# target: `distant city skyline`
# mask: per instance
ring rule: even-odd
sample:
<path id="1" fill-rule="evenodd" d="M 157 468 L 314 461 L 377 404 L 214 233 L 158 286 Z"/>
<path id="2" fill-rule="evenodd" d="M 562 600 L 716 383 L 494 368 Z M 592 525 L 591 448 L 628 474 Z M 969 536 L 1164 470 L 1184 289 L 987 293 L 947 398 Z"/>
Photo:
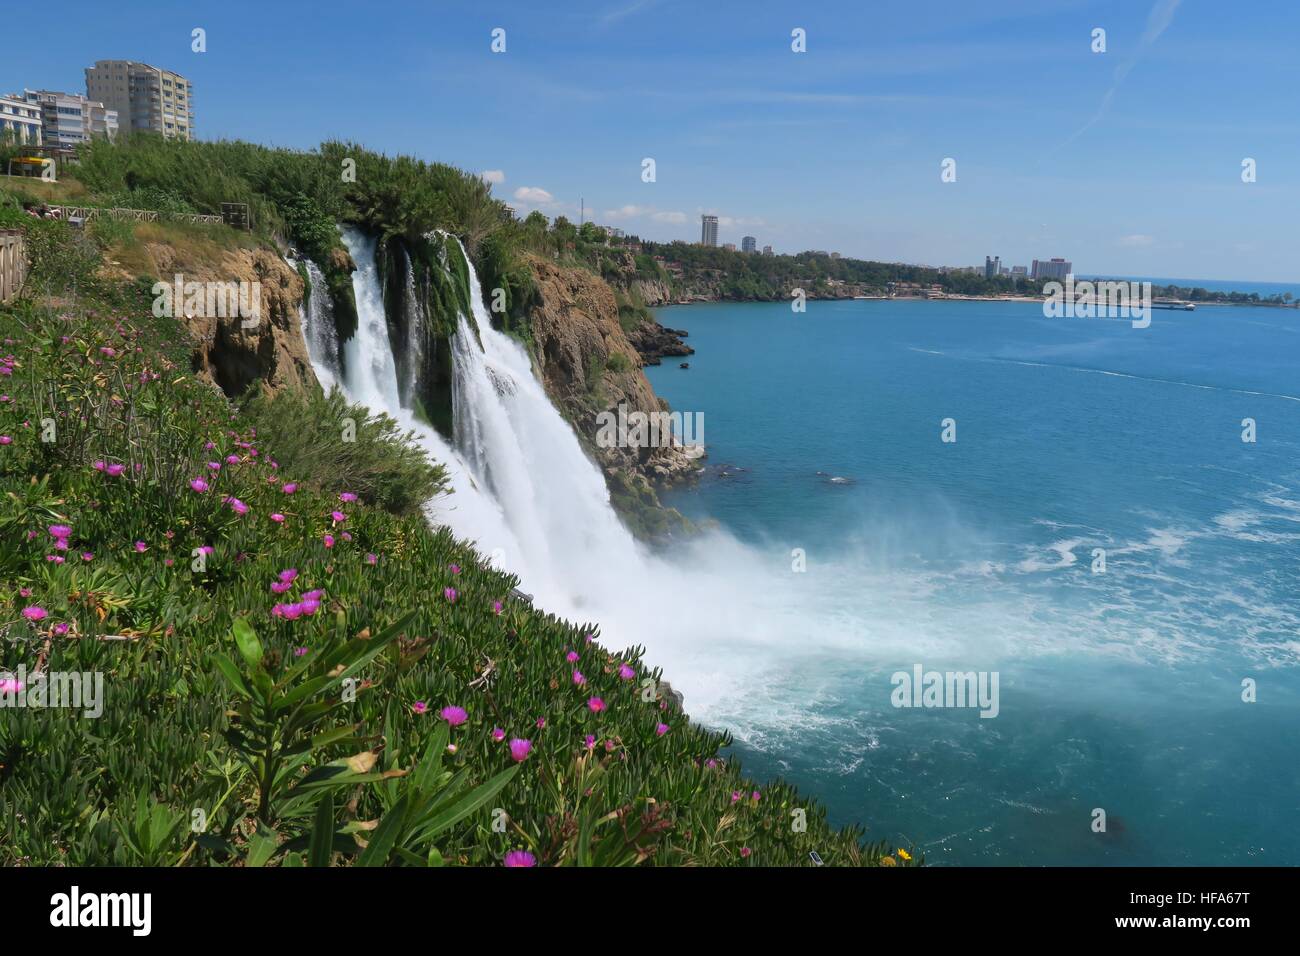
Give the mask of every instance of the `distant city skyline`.
<path id="1" fill-rule="evenodd" d="M 1093 274 L 1179 276 L 1283 282 L 1296 278 L 1289 224 L 1300 214 L 1300 137 L 1286 99 L 1297 68 L 1284 44 L 1264 43 L 1300 28 L 1300 8 L 1279 1 L 1222 8 L 1173 0 L 1007 0 L 994 4 L 923 0 L 900 6 L 751 4 L 738 8 L 661 0 L 579 0 L 553 10 L 519 2 L 407 8 L 377 16 L 337 3 L 272 5 L 236 0 L 213 6 L 139 9 L 70 0 L 56 17 L 30 17 L 0 68 L 0 90 L 80 90 L 85 67 L 115 57 L 154 64 L 185 76 L 200 93 L 198 135 L 306 149 L 333 137 L 476 171 L 523 216 L 534 210 L 578 220 L 582 196 L 592 218 L 654 241 L 692 241 L 700 215 L 718 216 L 718 242 L 741 243 L 747 234 L 783 253 L 832 248 L 854 258 L 958 267 L 982 261 L 971 252 L 996 248 L 1006 263 L 1067 254 Z M 506 52 L 491 52 L 491 30 L 506 30 Z M 206 30 L 206 52 L 191 51 L 193 29 Z M 790 49 L 795 27 L 806 32 L 806 53 Z M 1106 53 L 1092 52 L 1094 29 L 1106 30 Z"/>

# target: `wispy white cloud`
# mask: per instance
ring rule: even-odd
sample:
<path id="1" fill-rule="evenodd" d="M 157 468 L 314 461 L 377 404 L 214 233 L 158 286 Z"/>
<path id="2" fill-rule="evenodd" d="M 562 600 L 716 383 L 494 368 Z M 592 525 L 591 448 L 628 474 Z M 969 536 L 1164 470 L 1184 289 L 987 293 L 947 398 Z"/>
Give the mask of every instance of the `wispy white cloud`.
<path id="1" fill-rule="evenodd" d="M 1120 237 L 1116 241 L 1119 246 L 1127 248 L 1148 248 L 1155 244 L 1155 240 L 1153 236 L 1144 234 L 1133 234 Z"/>
<path id="2" fill-rule="evenodd" d="M 1117 92 L 1136 64 L 1172 23 L 1176 12 L 1183 0 L 1157 0 L 1148 15 L 1146 26 L 1133 52 L 1116 67 L 1111 83 L 1093 116 L 1060 145 L 1066 146 L 1100 121 L 1108 112 Z"/>
<path id="3" fill-rule="evenodd" d="M 485 182 L 491 184 L 498 185 L 505 182 L 506 177 L 503 170 L 485 170 L 480 173 L 481 179 Z"/>
<path id="4" fill-rule="evenodd" d="M 539 187 L 518 187 L 513 194 L 514 198 L 521 202 L 540 205 L 552 204 L 555 198 L 546 190 Z"/>
<path id="5" fill-rule="evenodd" d="M 597 21 L 600 25 L 605 26 L 609 25 L 641 11 L 657 5 L 660 0 L 633 0 L 633 2 L 611 9 L 600 16 Z"/>

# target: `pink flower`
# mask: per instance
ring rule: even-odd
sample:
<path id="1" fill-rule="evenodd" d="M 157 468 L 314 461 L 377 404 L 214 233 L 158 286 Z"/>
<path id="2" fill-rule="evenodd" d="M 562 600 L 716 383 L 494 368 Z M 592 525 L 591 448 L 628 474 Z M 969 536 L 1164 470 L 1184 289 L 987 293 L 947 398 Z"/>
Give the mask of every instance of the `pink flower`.
<path id="1" fill-rule="evenodd" d="M 596 743 L 596 736 L 589 734 L 585 736 L 584 741 L 586 749 L 593 751 Z"/>
<path id="2" fill-rule="evenodd" d="M 377 563 L 377 556 L 373 553 L 366 553 L 365 559 L 368 564 L 373 565 Z"/>
<path id="3" fill-rule="evenodd" d="M 494 741 L 499 742 L 505 738 L 506 734 L 504 730 L 499 727 L 495 727 L 491 732 L 491 736 Z"/>
<path id="4" fill-rule="evenodd" d="M 28 620 L 32 622 L 40 621 L 47 617 L 47 612 L 43 607 L 37 606 L 28 606 L 22 610 L 21 615 Z"/>
<path id="5" fill-rule="evenodd" d="M 350 492 L 343 492 L 338 496 L 340 501 L 347 503 L 355 502 L 357 499 L 357 495 Z"/>
<path id="6" fill-rule="evenodd" d="M 606 704 L 600 697 L 592 697 L 588 700 L 587 704 L 590 710 L 594 713 L 598 713 L 606 709 Z"/>
<path id="7" fill-rule="evenodd" d="M 760 791 L 755 790 L 752 794 L 752 798 L 756 803 L 761 799 L 761 795 Z"/>
<path id="8" fill-rule="evenodd" d="M 506 852 L 503 862 L 503 866 L 510 868 L 528 868 L 533 867 L 537 864 L 535 858 L 530 852 L 519 850 Z"/>
<path id="9" fill-rule="evenodd" d="M 309 648 L 305 647 L 296 647 L 294 650 L 294 656 L 297 657 L 305 656 L 309 652 Z"/>
<path id="10" fill-rule="evenodd" d="M 323 543 L 326 548 L 331 548 L 335 545 L 335 540 L 333 536 L 329 534 L 325 534 L 322 539 Z"/>
<path id="11" fill-rule="evenodd" d="M 570 650 L 566 655 L 566 660 L 571 663 L 575 662 L 579 660 L 579 655 L 577 652 Z"/>
<path id="12" fill-rule="evenodd" d="M 8 445 L 12 443 L 12 437 L 8 435 L 0 435 L 0 445 Z"/>
<path id="13" fill-rule="evenodd" d="M 741 858 L 748 858 L 751 854 L 751 849 L 747 847 L 743 847 L 739 850 Z"/>
<path id="14" fill-rule="evenodd" d="M 148 550 L 147 544 L 143 540 L 138 540 L 133 544 L 134 550 L 138 553 L 142 553 Z"/>
<path id="15" fill-rule="evenodd" d="M 662 736 L 669 732 L 669 725 L 663 723 L 659 723 L 656 728 L 656 732 L 657 736 Z"/>
<path id="16" fill-rule="evenodd" d="M 509 743 L 509 747 L 512 759 L 518 763 L 523 762 L 529 755 L 532 749 L 532 742 L 526 739 L 514 738 Z"/>
<path id="17" fill-rule="evenodd" d="M 192 490 L 199 493 L 206 493 L 209 489 L 209 485 L 203 478 L 197 478 L 190 481 L 189 484 Z"/>
<path id="18" fill-rule="evenodd" d="M 229 497 L 225 501 L 235 513 L 242 516 L 247 513 L 248 507 L 245 503 L 238 499 L 233 497 Z"/>
<path id="19" fill-rule="evenodd" d="M 52 554 L 45 557 L 47 561 L 57 564 L 61 564 L 65 563 L 65 559 L 60 555 Z"/>
<path id="20" fill-rule="evenodd" d="M 125 470 L 125 466 L 121 464 L 108 464 L 105 468 L 106 473 L 111 477 L 117 477 L 123 474 Z"/>
<path id="21" fill-rule="evenodd" d="M 636 676 L 636 672 L 632 667 L 625 663 L 620 666 L 618 673 L 621 679 L 626 680 L 631 680 Z"/>
<path id="22" fill-rule="evenodd" d="M 278 513 L 273 513 L 269 516 L 271 520 L 277 523 L 282 523 L 285 519 L 285 515 Z"/>
<path id="23" fill-rule="evenodd" d="M 72 527 L 65 525 L 53 525 L 48 528 L 49 535 L 57 539 L 66 539 L 72 535 Z"/>
<path id="24" fill-rule="evenodd" d="M 106 467 L 105 462 L 101 460 L 96 460 L 92 466 L 95 470 L 104 471 Z"/>
<path id="25" fill-rule="evenodd" d="M 731 802 L 734 803 L 739 801 L 742 795 L 740 791 L 733 791 L 732 796 Z"/>
<path id="26" fill-rule="evenodd" d="M 536 727 L 539 729 L 544 729 L 546 725 L 546 719 L 543 717 L 539 717 L 535 722 Z"/>
<path id="27" fill-rule="evenodd" d="M 585 677 L 579 670 L 574 670 L 572 673 L 572 680 L 575 685 L 580 686 L 585 685 L 587 682 Z"/>
<path id="28" fill-rule="evenodd" d="M 454 588 L 448 587 L 444 589 L 444 595 L 448 602 L 453 603 L 457 600 L 458 594 Z"/>
<path id="29" fill-rule="evenodd" d="M 462 571 L 459 565 L 453 563 L 448 566 L 449 569 L 453 575 L 457 575 Z"/>
<path id="30" fill-rule="evenodd" d="M 271 584 L 270 587 L 273 593 L 280 594 L 287 592 L 293 587 L 291 582 L 278 581 Z"/>
<path id="31" fill-rule="evenodd" d="M 467 718 L 467 712 L 461 707 L 452 705 L 443 708 L 440 712 L 440 716 L 452 727 L 458 726 L 466 722 Z"/>
<path id="32" fill-rule="evenodd" d="M 424 714 L 428 709 L 428 704 L 424 701 L 416 701 L 412 706 L 412 711 L 417 714 Z"/>
<path id="33" fill-rule="evenodd" d="M 83 552 L 81 555 L 82 560 L 86 562 L 92 561 L 94 556 L 92 552 Z"/>
<path id="34" fill-rule="evenodd" d="M 24 682 L 18 680 L 12 677 L 0 677 L 0 693 L 9 694 L 15 694 L 21 692 L 25 686 Z"/>
<path id="35" fill-rule="evenodd" d="M 346 515 L 342 512 L 335 510 L 332 511 L 330 516 L 334 522 L 339 523 L 346 521 Z"/>
<path id="36" fill-rule="evenodd" d="M 24 587 L 19 589 L 19 593 L 21 597 L 26 598 L 30 596 L 33 591 L 29 588 Z"/>
<path id="37" fill-rule="evenodd" d="M 494 601 L 492 608 L 494 614 L 498 615 L 502 614 L 503 606 L 501 601 Z"/>
<path id="38" fill-rule="evenodd" d="M 297 483 L 287 483 L 282 486 L 282 491 L 286 494 L 292 494 L 296 492 L 297 488 Z"/>
<path id="39" fill-rule="evenodd" d="M 216 461 L 210 461 L 206 463 L 206 467 L 210 470 L 215 471 L 219 471 L 221 468 L 221 464 Z"/>
<path id="40" fill-rule="evenodd" d="M 237 455 L 231 454 L 226 457 L 225 460 L 226 463 L 232 465 L 238 464 L 240 460 Z"/>
<path id="41" fill-rule="evenodd" d="M 291 583 L 298 577 L 298 571 L 294 568 L 287 568 L 278 573 L 278 578 L 280 582 Z"/>

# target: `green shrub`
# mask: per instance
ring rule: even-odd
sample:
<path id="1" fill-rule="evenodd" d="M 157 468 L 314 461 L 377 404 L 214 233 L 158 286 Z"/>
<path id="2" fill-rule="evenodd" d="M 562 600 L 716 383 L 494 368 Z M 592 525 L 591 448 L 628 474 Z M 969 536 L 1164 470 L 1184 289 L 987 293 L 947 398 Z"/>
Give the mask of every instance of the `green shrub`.
<path id="1" fill-rule="evenodd" d="M 426 501 L 447 491 L 445 468 L 430 460 L 411 432 L 403 433 L 393 418 L 350 403 L 337 387 L 328 394 L 260 391 L 249 400 L 246 410 L 248 420 L 256 435 L 276 450 L 277 462 L 284 473 L 314 476 L 308 479 L 323 491 L 333 493 L 352 491 L 365 500 L 395 514 L 417 514 Z"/>

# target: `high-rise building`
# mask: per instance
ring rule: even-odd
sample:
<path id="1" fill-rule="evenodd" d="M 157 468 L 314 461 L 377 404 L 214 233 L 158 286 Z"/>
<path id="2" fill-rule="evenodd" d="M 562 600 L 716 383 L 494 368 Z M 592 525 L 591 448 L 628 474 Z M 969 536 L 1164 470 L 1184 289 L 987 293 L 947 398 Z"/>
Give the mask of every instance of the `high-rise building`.
<path id="1" fill-rule="evenodd" d="M 1051 260 L 1045 261 L 1035 259 L 1032 264 L 1031 277 L 1035 279 L 1051 279 L 1062 280 L 1072 273 L 1072 263 L 1061 258 L 1052 258 Z"/>
<path id="2" fill-rule="evenodd" d="M 992 278 L 998 276 L 1001 268 L 1000 261 L 1000 256 L 990 257 L 986 256 L 984 271 L 985 278 Z"/>
<path id="3" fill-rule="evenodd" d="M 746 236 L 742 238 L 741 251 L 747 253 L 752 253 L 756 251 L 756 238 L 752 236 Z"/>
<path id="4" fill-rule="evenodd" d="M 79 143 L 88 141 L 94 134 L 112 139 L 116 136 L 118 124 L 116 111 L 106 108 L 103 103 L 89 99 L 83 95 L 54 91 L 25 89 L 20 97 L 41 110 L 44 145 L 71 153 Z"/>
<path id="5" fill-rule="evenodd" d="M 765 245 L 763 248 L 763 254 L 768 256 L 773 255 L 773 247 L 770 245 Z"/>
<path id="6" fill-rule="evenodd" d="M 710 215 L 701 215 L 701 221 L 702 225 L 701 240 L 701 245 L 717 247 L 718 243 L 718 217 Z"/>
<path id="7" fill-rule="evenodd" d="M 725 251 L 734 252 L 736 251 L 736 247 L 734 243 L 725 243 L 722 247 Z"/>
<path id="8" fill-rule="evenodd" d="M 16 96 L 0 96 L 0 142 L 8 142 L 20 145 L 37 146 L 42 145 L 43 122 L 41 109 L 37 106 L 27 103 L 24 97 Z"/>
<path id="9" fill-rule="evenodd" d="M 119 125 L 127 129 L 157 131 L 167 138 L 192 139 L 194 135 L 192 88 L 190 82 L 179 74 L 146 64 L 127 60 L 101 60 L 85 70 L 88 97 L 117 112 Z"/>

